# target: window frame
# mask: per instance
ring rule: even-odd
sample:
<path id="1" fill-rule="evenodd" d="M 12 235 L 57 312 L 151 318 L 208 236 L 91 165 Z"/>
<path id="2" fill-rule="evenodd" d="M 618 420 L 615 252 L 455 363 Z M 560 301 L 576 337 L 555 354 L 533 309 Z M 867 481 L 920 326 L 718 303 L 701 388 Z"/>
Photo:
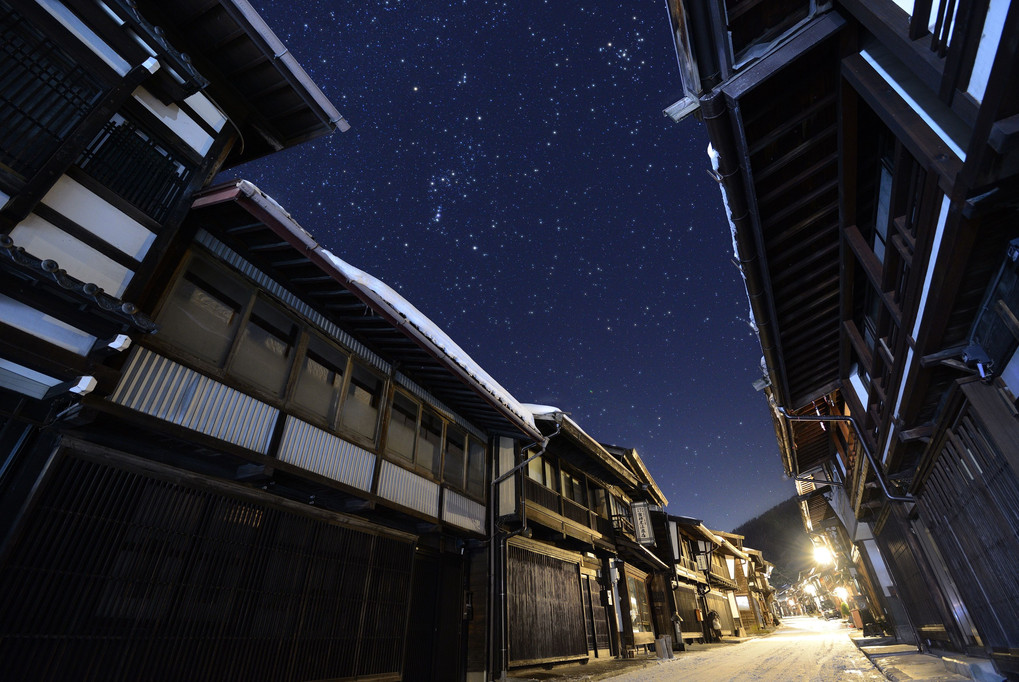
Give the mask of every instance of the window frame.
<path id="1" fill-rule="evenodd" d="M 183 345 L 179 337 L 171 339 L 155 335 L 146 339 L 143 344 L 179 360 L 211 377 L 361 446 L 376 450 L 383 430 L 381 420 L 388 402 L 388 378 L 368 363 L 360 360 L 349 350 L 331 340 L 302 317 L 282 305 L 271 296 L 264 293 L 257 284 L 210 254 L 192 251 L 183 259 L 157 307 L 156 319 L 159 324 L 178 289 L 187 278 L 193 264 L 200 263 L 227 279 L 245 293 L 246 299 L 238 301 L 238 320 L 232 325 L 230 340 L 225 356 L 218 363 L 200 356 L 193 350 Z M 286 379 L 280 392 L 276 394 L 236 373 L 235 359 L 241 351 L 243 334 L 252 317 L 256 305 L 264 305 L 293 325 L 295 331 Z M 327 417 L 315 413 L 294 400 L 294 393 L 313 337 L 345 358 L 342 384 L 334 415 Z M 370 439 L 344 427 L 340 419 L 355 365 L 359 366 L 379 380 L 378 400 L 379 404 L 375 421 L 375 436 Z"/>
<path id="2" fill-rule="evenodd" d="M 235 321 L 231 322 L 230 340 L 223 359 L 217 362 L 204 358 L 183 344 L 187 333 L 170 339 L 157 334 L 144 340 L 142 344 L 176 359 L 205 374 L 355 444 L 362 446 L 395 464 L 484 504 L 487 499 L 487 486 L 490 469 L 490 441 L 443 409 L 411 392 L 349 349 L 338 343 L 302 316 L 279 302 L 245 275 L 204 250 L 188 252 L 177 268 L 156 309 L 156 321 L 160 322 L 184 281 L 207 280 L 199 271 L 196 277 L 188 277 L 197 262 L 225 279 L 225 286 L 238 288 L 221 294 L 229 305 L 237 304 Z M 266 306 L 295 328 L 286 380 L 282 393 L 274 394 L 236 373 L 237 357 L 242 351 L 244 331 L 256 315 L 255 307 Z M 378 380 L 378 392 L 372 394 L 378 401 L 374 437 L 370 439 L 343 424 L 343 414 L 355 373 L 359 368 Z M 335 405 L 326 416 L 302 404 L 296 396 L 309 357 L 332 372 L 342 371 L 342 378 L 333 395 Z M 393 449 L 389 439 L 396 401 L 404 401 L 415 408 L 413 447 L 410 458 Z M 423 420 L 435 419 L 438 435 L 437 458 L 434 469 L 431 462 L 421 462 L 420 440 Z M 456 480 L 446 480 L 448 440 L 450 432 L 463 434 L 463 460 Z M 538 459 L 543 475 L 557 477 L 560 468 Z M 206 288 L 198 284 L 199 289 L 212 288 L 215 283 L 205 282 Z M 472 478 L 472 464 L 480 461 Z M 342 367 L 335 361 L 342 357 Z M 553 481 L 556 491 L 561 486 Z"/>
<path id="3" fill-rule="evenodd" d="M 477 436 L 445 412 L 401 387 L 394 387 L 386 406 L 385 439 L 380 451 L 388 461 L 450 488 L 470 498 L 483 503 L 487 498 L 486 486 L 488 473 L 488 441 Z M 395 451 L 389 442 L 393 411 L 399 398 L 414 404 L 416 411 L 413 452 L 410 459 Z M 432 470 L 431 463 L 421 461 L 420 443 L 422 424 L 426 416 L 437 420 L 441 427 L 436 470 Z M 454 481 L 447 478 L 447 452 L 450 431 L 459 432 L 464 436 L 463 461 L 459 479 Z M 480 446 L 479 455 L 483 464 L 481 477 L 480 494 L 471 490 L 470 481 L 471 444 Z"/>

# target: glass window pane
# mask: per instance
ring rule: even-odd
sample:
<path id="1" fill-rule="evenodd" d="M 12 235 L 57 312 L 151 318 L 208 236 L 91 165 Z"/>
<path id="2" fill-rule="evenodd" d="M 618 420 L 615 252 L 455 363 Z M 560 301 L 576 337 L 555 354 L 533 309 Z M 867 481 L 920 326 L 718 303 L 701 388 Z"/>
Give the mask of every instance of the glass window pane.
<path id="1" fill-rule="evenodd" d="M 464 484 L 465 458 L 465 448 L 466 434 L 459 428 L 451 424 L 447 429 L 445 450 L 443 464 L 443 481 L 462 489 Z"/>
<path id="2" fill-rule="evenodd" d="M 543 459 L 545 470 L 545 485 L 554 490 L 558 491 L 557 478 L 556 474 L 551 462 Z"/>
<path id="3" fill-rule="evenodd" d="M 420 430 L 418 435 L 416 456 L 418 464 L 428 469 L 437 475 L 439 471 L 441 452 L 442 431 L 443 421 L 436 415 L 427 411 L 422 414 Z"/>
<path id="4" fill-rule="evenodd" d="M 290 318 L 260 298 L 255 303 L 249 320 L 242 331 L 238 348 L 231 362 L 230 373 L 276 395 L 281 395 L 286 386 L 297 336 L 297 326 Z"/>
<path id="5" fill-rule="evenodd" d="M 633 633 L 652 632 L 649 603 L 645 582 L 627 575 L 627 586 L 629 594 L 631 622 Z"/>
<path id="6" fill-rule="evenodd" d="M 398 391 L 394 396 L 386 439 L 387 443 L 387 452 L 396 455 L 409 461 L 413 461 L 415 440 L 419 407 L 417 403 Z"/>
<path id="7" fill-rule="evenodd" d="M 590 493 L 590 508 L 603 517 L 609 517 L 606 503 L 606 494 L 603 489 L 592 486 L 589 491 Z"/>
<path id="8" fill-rule="evenodd" d="M 528 477 L 540 483 L 543 482 L 543 477 L 542 470 L 543 472 L 542 458 L 539 456 L 530 460 L 527 465 L 527 473 Z"/>
<path id="9" fill-rule="evenodd" d="M 882 164 L 880 172 L 875 222 L 875 231 L 873 243 L 874 254 L 880 262 L 884 262 L 891 198 L 892 174 L 890 168 Z"/>
<path id="10" fill-rule="evenodd" d="M 379 407 L 381 403 L 384 384 L 383 379 L 362 365 L 353 362 L 350 381 L 342 408 L 341 417 L 341 427 L 355 434 L 373 441 L 377 430 Z"/>
<path id="11" fill-rule="evenodd" d="M 241 283 L 204 260 L 194 259 L 178 282 L 162 310 L 158 320 L 160 327 L 157 338 L 164 339 L 206 361 L 220 368 L 225 361 L 238 329 L 242 310 L 250 295 L 250 291 Z"/>
<path id="12" fill-rule="evenodd" d="M 293 396 L 294 403 L 309 412 L 322 418 L 331 426 L 335 426 L 336 417 L 342 390 L 343 379 L 348 356 L 316 336 L 312 336 L 309 340 L 308 348 L 302 360 Z"/>
<path id="13" fill-rule="evenodd" d="M 467 489 L 468 494 L 479 498 L 484 497 L 485 489 L 486 463 L 486 448 L 485 444 L 473 438 L 470 438 L 468 452 Z"/>

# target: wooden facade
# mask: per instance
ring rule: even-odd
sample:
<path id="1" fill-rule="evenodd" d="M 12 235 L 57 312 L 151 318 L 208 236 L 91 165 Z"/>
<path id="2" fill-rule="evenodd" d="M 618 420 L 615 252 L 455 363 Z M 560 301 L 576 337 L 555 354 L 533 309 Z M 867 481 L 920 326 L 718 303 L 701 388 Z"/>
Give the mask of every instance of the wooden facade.
<path id="1" fill-rule="evenodd" d="M 1019 11 L 1011 2 L 911 2 L 842 0 L 826 6 L 794 1 L 767 3 L 768 19 L 745 25 L 747 2 L 669 2 L 683 82 L 683 98 L 666 112 L 678 120 L 697 112 L 711 136 L 711 164 L 724 194 L 767 370 L 760 383 L 772 410 L 785 471 L 799 481 L 805 526 L 839 546 L 845 563 L 873 570 L 864 580 L 873 611 L 905 641 L 988 656 L 1007 674 L 1019 670 L 1011 653 L 1019 632 L 1008 624 L 1017 604 L 1010 596 L 991 603 L 978 594 L 995 592 L 1014 556 L 1011 546 L 990 540 L 1001 529 L 1016 525 L 1006 474 L 989 482 L 982 465 L 1000 461 L 1011 472 L 1016 440 L 1009 439 L 1019 387 L 1015 288 L 1017 147 L 1019 99 L 1015 89 Z M 980 515 L 956 511 L 971 494 L 980 499 Z M 976 554 L 998 569 L 975 571 L 970 563 Z M 982 540 L 963 552 L 960 538 Z"/>
<path id="2" fill-rule="evenodd" d="M 191 475 L 179 469 L 91 443 L 64 439 L 52 459 L 29 512 L 5 551 L 0 583 L 5 591 L 2 644 L 8 672 L 13 679 L 150 680 L 210 679 L 301 680 L 337 676 L 392 676 L 401 655 L 415 537 L 308 509 L 304 505 L 233 483 Z"/>
<path id="3" fill-rule="evenodd" d="M 666 502 L 635 450 L 599 444 L 565 414 L 545 411 L 535 414 L 537 426 L 549 437 L 540 453 L 522 453 L 501 463 L 497 475 L 511 477 L 499 492 L 516 503 L 511 505 L 500 503 L 500 531 L 496 536 L 498 545 L 505 545 L 504 566 L 506 585 L 506 655 L 502 665 L 514 667 L 619 656 L 653 643 L 658 636 L 671 633 L 672 602 L 662 598 L 660 575 L 668 566 L 640 542 L 632 510 L 634 504 L 662 505 Z M 509 537 L 499 543 L 499 534 Z"/>
<path id="4" fill-rule="evenodd" d="M 511 544 L 508 549 L 507 611 L 508 615 L 510 660 L 512 665 L 524 665 L 587 659 L 589 650 L 584 599 L 585 595 L 581 588 L 580 556 L 559 558 L 540 551 L 533 551 L 517 544 Z"/>
<path id="5" fill-rule="evenodd" d="M 669 632 L 677 601 L 670 599 L 672 566 L 651 551 L 658 539 L 636 510 L 661 509 L 667 502 L 635 450 L 599 444 L 568 418 L 537 419 L 397 292 L 321 247 L 279 203 L 245 180 L 206 187 L 218 171 L 349 126 L 245 0 L 181 0 L 169 6 L 147 0 L 0 0 L 0 364 L 0 585 L 9 597 L 0 608 L 0 646 L 16 679 L 301 680 L 305 679 L 478 680 L 520 665 L 625 655 Z"/>
<path id="6" fill-rule="evenodd" d="M 1 639 L 8 655 L 19 657 L 10 674 L 22 679 L 462 679 L 487 675 L 491 626 L 487 504 L 494 453 L 542 438 L 531 417 L 468 357 L 444 352 L 454 344 L 389 288 L 322 250 L 279 204 L 245 182 L 198 192 L 217 171 L 348 126 L 245 0 L 182 0 L 170 11 L 157 3 L 1 1 L 0 108 L 0 446 L 5 464 L 0 474 L 0 583 L 15 597 L 5 602 Z"/>

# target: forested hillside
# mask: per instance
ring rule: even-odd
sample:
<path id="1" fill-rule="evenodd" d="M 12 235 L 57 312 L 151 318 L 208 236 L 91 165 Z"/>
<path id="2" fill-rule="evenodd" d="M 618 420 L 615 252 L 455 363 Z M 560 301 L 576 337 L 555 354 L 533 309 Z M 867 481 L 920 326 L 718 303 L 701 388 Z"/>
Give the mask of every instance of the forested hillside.
<path id="1" fill-rule="evenodd" d="M 812 562 L 812 547 L 803 525 L 798 505 L 795 496 L 773 507 L 766 512 L 734 529 L 733 532 L 745 536 L 744 545 L 750 548 L 762 551 L 765 559 L 775 565 L 771 581 L 773 587 L 794 582 L 800 571 L 808 569 Z"/>

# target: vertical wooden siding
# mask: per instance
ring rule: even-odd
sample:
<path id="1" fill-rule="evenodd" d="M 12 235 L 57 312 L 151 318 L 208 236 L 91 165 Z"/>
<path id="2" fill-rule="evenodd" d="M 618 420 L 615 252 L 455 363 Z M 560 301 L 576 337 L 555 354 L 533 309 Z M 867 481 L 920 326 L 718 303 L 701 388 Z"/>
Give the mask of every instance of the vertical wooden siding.
<path id="1" fill-rule="evenodd" d="M 918 497 L 921 517 L 940 546 L 940 552 L 987 647 L 994 651 L 1015 651 L 1019 646 L 1019 567 L 1015 564 L 1019 553 L 1019 481 L 1006 456 L 1007 449 L 1016 447 L 1015 436 L 1004 431 L 1000 425 L 1012 425 L 1014 420 L 993 387 L 971 382 L 963 390 L 980 405 L 966 401 L 947 436 Z M 1015 671 L 1019 665 L 1013 661 L 1008 669 Z"/>
<path id="2" fill-rule="evenodd" d="M 509 654 L 511 665 L 527 662 L 586 657 L 588 651 L 578 565 L 515 547 L 509 546 L 507 598 L 509 629 Z"/>
<path id="3" fill-rule="evenodd" d="M 0 567 L 0 649 L 7 679 L 60 680 L 212 680 L 275 681 L 400 674 L 414 545 L 409 541 L 339 525 L 273 504 L 268 495 L 252 492 L 233 495 L 185 478 L 165 479 L 127 468 L 66 454 L 54 464 L 55 470 L 38 496 L 24 530 Z"/>
<path id="4" fill-rule="evenodd" d="M 940 593 L 932 590 L 923 566 L 917 560 L 922 557 L 918 547 L 915 553 L 907 536 L 908 530 L 903 528 L 902 523 L 893 510 L 877 538 L 882 545 L 882 554 L 888 559 L 887 563 L 893 574 L 898 595 L 908 612 L 910 624 L 920 638 L 949 647 L 953 646 L 944 618 Z M 899 622 L 900 629 L 905 624 Z"/>

